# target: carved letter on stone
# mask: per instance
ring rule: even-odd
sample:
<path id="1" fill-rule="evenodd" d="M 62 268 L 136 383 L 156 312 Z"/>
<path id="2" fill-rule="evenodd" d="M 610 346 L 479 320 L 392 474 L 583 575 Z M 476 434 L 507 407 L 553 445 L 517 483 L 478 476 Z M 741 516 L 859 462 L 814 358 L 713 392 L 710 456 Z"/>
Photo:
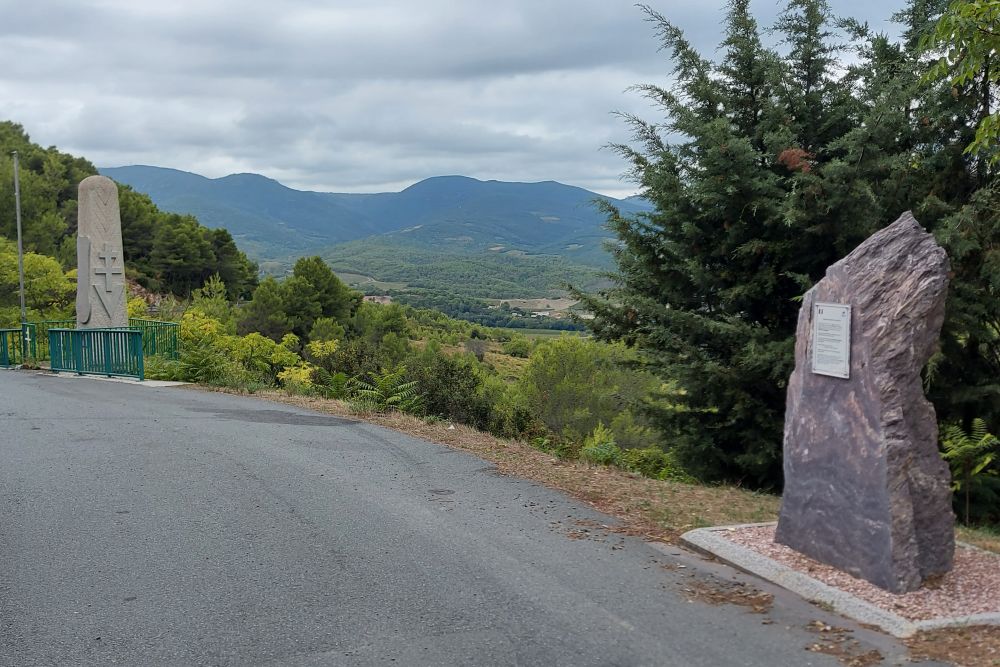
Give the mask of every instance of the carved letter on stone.
<path id="1" fill-rule="evenodd" d="M 951 570 L 954 552 L 954 532 L 949 469 L 939 454 L 936 414 L 922 392 L 921 371 L 936 348 L 942 323 L 950 268 L 944 251 L 908 212 L 828 269 L 825 277 L 806 294 L 799 316 L 795 347 L 796 367 L 789 381 L 784 434 L 785 485 L 776 541 L 896 593 L 918 589 L 925 578 Z M 815 303 L 851 305 L 849 380 L 811 372 Z"/>
<path id="2" fill-rule="evenodd" d="M 112 180 L 102 176 L 92 176 L 83 180 L 79 186 L 78 238 L 77 242 L 78 258 L 77 322 L 78 328 L 125 327 L 127 323 L 123 249 L 117 188 Z"/>

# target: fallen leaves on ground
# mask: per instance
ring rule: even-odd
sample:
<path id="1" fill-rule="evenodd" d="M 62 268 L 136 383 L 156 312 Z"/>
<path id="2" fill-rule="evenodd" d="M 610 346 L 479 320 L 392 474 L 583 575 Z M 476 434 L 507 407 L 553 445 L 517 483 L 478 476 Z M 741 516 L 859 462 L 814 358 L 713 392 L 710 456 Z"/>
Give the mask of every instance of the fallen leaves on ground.
<path id="1" fill-rule="evenodd" d="M 922 632 L 905 641 L 914 658 L 949 661 L 958 667 L 1000 667 L 1000 626 L 969 626 L 968 627 Z"/>
<path id="2" fill-rule="evenodd" d="M 759 590 L 742 582 L 701 579 L 693 579 L 684 584 L 682 591 L 689 600 L 703 602 L 714 605 L 723 604 L 730 604 L 747 607 L 754 613 L 762 614 L 768 612 L 773 604 L 773 595 Z"/>

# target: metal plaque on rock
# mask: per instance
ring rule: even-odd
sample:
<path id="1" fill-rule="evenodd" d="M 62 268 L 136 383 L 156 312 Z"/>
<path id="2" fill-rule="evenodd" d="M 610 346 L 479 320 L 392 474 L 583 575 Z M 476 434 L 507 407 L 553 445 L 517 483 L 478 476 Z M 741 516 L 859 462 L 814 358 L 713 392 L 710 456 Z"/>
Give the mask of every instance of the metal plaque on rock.
<path id="1" fill-rule="evenodd" d="M 823 303 L 815 303 L 813 309 L 812 352 L 812 373 L 847 379 L 850 379 L 851 319 L 851 305 Z"/>

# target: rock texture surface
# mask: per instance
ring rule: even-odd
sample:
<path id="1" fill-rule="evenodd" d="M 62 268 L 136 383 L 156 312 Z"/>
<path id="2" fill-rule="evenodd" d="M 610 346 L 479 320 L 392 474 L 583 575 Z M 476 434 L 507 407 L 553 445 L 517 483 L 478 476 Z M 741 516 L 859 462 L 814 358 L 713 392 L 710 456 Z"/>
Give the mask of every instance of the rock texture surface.
<path id="1" fill-rule="evenodd" d="M 914 591 L 927 577 L 950 571 L 955 550 L 949 469 L 938 453 L 935 410 L 923 395 L 920 372 L 936 348 L 943 319 L 950 266 L 945 252 L 908 212 L 898 220 L 874 235 L 826 271 L 826 277 L 807 293 L 799 316 L 795 347 L 796 367 L 789 381 L 784 436 L 785 490 L 775 541 L 894 592 Z M 813 374 L 811 366 L 813 304 L 826 302 L 852 305 L 850 379 Z"/>
<path id="2" fill-rule="evenodd" d="M 80 182 L 78 196 L 78 232 L 77 245 L 78 267 L 77 312 L 77 328 L 127 327 L 127 316 L 123 248 L 118 193 L 115 183 L 105 176 L 91 176 Z"/>

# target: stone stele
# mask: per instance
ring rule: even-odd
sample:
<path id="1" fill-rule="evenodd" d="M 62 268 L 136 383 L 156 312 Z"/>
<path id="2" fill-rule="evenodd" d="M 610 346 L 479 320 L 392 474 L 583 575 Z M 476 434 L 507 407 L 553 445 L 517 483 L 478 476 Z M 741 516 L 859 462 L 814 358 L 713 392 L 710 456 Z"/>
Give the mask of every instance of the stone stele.
<path id="1" fill-rule="evenodd" d="M 78 197 L 78 226 L 77 249 L 78 267 L 77 306 L 77 328 L 124 327 L 128 325 L 127 316 L 123 248 L 118 193 L 115 183 L 105 176 L 91 176 L 80 182 Z"/>
<path id="2" fill-rule="evenodd" d="M 951 570 L 955 545 L 949 469 L 938 452 L 938 432 L 935 411 L 922 392 L 921 371 L 936 348 L 943 320 L 950 265 L 945 252 L 908 212 L 891 225 L 873 235 L 844 258 L 827 269 L 826 276 L 807 293 L 799 315 L 795 349 L 796 367 L 789 380 L 784 433 L 784 493 L 775 541 L 895 593 L 916 590 L 926 578 Z M 811 372 L 813 313 L 815 302 L 851 305 L 850 379 L 841 379 Z"/>

